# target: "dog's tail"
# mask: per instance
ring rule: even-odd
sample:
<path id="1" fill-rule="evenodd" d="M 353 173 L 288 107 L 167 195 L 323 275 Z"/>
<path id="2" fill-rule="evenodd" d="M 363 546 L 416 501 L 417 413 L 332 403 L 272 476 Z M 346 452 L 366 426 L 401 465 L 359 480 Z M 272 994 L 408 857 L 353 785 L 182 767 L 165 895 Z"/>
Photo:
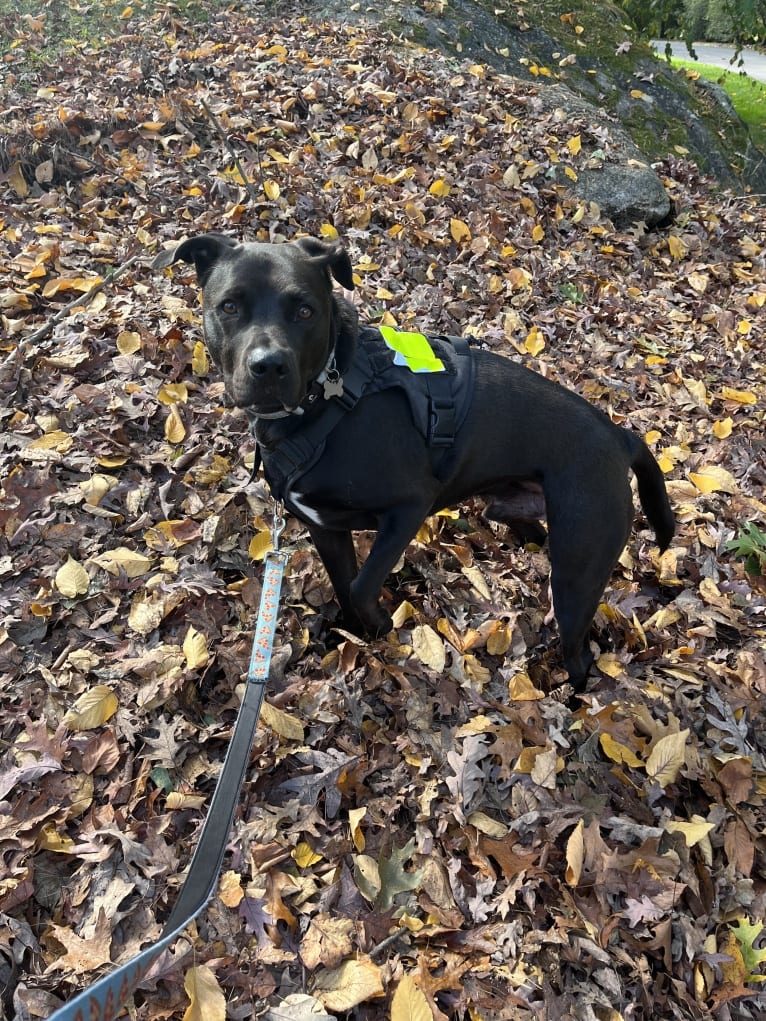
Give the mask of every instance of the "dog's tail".
<path id="1" fill-rule="evenodd" d="M 639 437 L 632 433 L 626 433 L 630 438 L 632 454 L 631 466 L 636 475 L 641 506 L 654 530 L 661 552 L 667 548 L 675 532 L 675 521 L 668 497 L 663 474 L 657 462 L 648 447 Z"/>

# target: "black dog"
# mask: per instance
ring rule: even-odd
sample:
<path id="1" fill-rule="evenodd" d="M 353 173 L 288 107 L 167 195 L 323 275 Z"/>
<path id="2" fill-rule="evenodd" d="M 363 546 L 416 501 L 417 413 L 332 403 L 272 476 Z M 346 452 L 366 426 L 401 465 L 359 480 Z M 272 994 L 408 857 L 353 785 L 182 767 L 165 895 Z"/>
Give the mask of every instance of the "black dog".
<path id="1" fill-rule="evenodd" d="M 540 518 L 547 517 L 552 597 L 570 683 L 582 692 L 592 660 L 588 637 L 594 613 L 630 530 L 634 514 L 628 470 L 636 473 L 641 504 L 664 551 L 674 534 L 674 522 L 661 471 L 645 443 L 572 392 L 502 356 L 442 338 L 426 339 L 404 335 L 391 331 L 393 343 L 372 327 L 359 327 L 354 306 L 333 293 L 331 276 L 349 290 L 353 288 L 351 261 L 341 245 L 307 238 L 286 244 L 239 243 L 219 234 L 206 234 L 161 253 L 153 263 L 157 269 L 180 260 L 194 264 L 203 293 L 206 340 L 233 401 L 250 416 L 271 488 L 307 526 L 334 585 L 347 626 L 380 634 L 390 629 L 391 619 L 378 600 L 386 578 L 428 514 L 476 495 L 487 499 L 486 517 L 511 525 L 523 540 L 544 540 Z M 359 569 L 351 534 L 354 529 L 378 530 L 370 556 Z"/>

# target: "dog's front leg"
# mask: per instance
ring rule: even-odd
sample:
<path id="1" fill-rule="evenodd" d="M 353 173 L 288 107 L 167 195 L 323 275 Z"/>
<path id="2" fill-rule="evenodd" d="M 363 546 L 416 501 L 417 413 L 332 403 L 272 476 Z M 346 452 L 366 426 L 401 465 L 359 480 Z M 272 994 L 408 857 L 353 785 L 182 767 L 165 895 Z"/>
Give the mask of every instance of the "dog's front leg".
<path id="1" fill-rule="evenodd" d="M 387 633 L 392 627 L 391 615 L 380 605 L 379 598 L 383 584 L 424 520 L 427 510 L 420 506 L 407 505 L 390 511 L 382 518 L 377 535 L 369 555 L 351 584 L 350 596 L 353 609 L 367 631 L 378 635 Z"/>
<path id="2" fill-rule="evenodd" d="M 364 630 L 364 624 L 357 615 L 351 601 L 351 585 L 358 572 L 358 565 L 351 532 L 326 529 L 318 525 L 308 524 L 308 530 L 325 567 L 338 599 L 346 626 L 350 629 L 360 631 Z"/>

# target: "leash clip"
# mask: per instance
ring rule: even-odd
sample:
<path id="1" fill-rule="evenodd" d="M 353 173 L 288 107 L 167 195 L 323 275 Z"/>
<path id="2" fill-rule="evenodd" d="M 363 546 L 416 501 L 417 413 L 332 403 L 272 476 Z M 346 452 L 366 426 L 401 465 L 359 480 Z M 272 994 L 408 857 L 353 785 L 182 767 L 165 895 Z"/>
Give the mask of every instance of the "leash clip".
<path id="1" fill-rule="evenodd" d="M 279 550 L 279 539 L 285 528 L 284 505 L 283 500 L 275 500 L 274 503 L 271 532 L 273 552 L 278 554 Z"/>

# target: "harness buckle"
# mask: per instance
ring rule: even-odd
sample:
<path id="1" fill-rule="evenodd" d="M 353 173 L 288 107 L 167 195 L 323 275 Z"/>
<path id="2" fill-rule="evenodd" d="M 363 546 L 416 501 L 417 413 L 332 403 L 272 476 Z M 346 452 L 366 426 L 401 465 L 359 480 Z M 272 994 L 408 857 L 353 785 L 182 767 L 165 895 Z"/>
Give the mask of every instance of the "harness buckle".
<path id="1" fill-rule="evenodd" d="M 429 410 L 428 433 L 427 441 L 429 446 L 439 448 L 450 447 L 454 442 L 456 430 L 456 417 L 454 401 L 450 399 L 446 399 L 432 396 L 429 402 Z"/>

